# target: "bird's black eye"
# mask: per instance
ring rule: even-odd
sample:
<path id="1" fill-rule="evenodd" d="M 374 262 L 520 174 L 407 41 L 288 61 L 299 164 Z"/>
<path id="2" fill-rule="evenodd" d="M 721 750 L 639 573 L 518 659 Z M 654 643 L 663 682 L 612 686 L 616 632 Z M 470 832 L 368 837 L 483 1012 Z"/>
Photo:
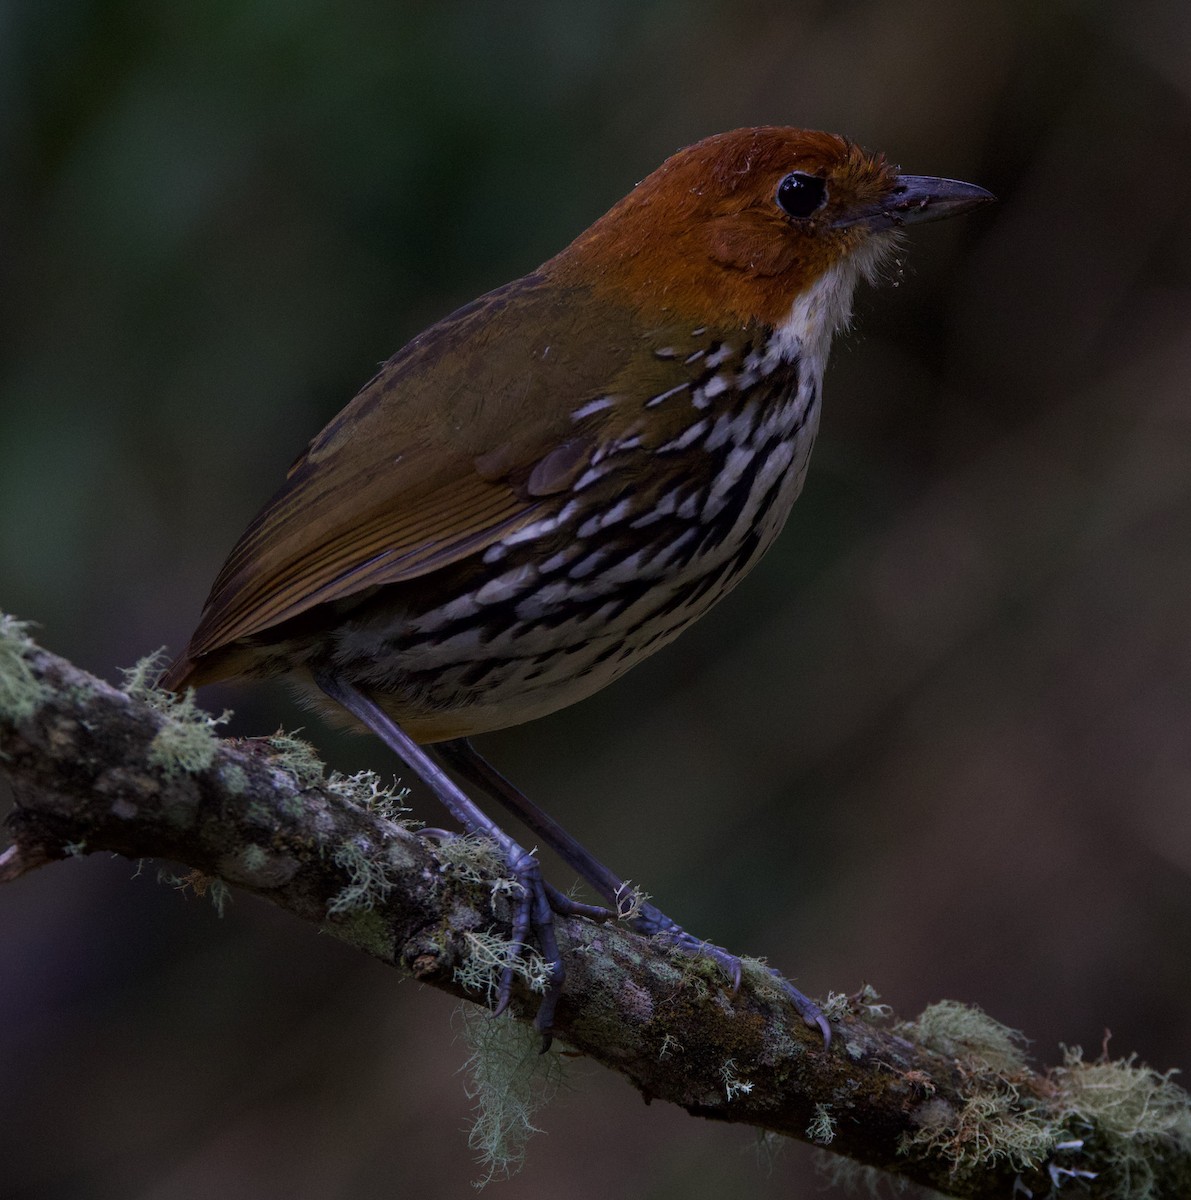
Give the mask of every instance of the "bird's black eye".
<path id="1" fill-rule="evenodd" d="M 815 176 L 799 172 L 794 172 L 784 177 L 778 185 L 776 196 L 777 203 L 789 216 L 800 219 L 808 218 L 823 205 L 826 199 L 826 186 L 823 180 Z"/>

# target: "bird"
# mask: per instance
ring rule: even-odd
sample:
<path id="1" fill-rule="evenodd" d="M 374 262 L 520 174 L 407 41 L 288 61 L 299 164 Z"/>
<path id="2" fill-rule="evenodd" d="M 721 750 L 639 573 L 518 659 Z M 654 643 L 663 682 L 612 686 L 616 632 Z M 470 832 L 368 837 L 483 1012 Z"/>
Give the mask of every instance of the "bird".
<path id="1" fill-rule="evenodd" d="M 513 919 L 513 941 L 538 944 L 550 977 L 534 1021 L 548 1041 L 566 973 L 553 927 L 555 914 L 622 915 L 626 884 L 482 757 L 469 739 L 543 716 L 587 697 L 672 641 L 745 577 L 775 540 L 803 486 L 822 405 L 822 382 L 833 334 L 848 324 L 857 284 L 879 279 L 906 226 L 961 214 L 995 199 L 982 187 L 951 179 L 903 174 L 884 157 L 834 133 L 765 125 L 716 134 L 678 151 L 544 265 L 449 314 L 401 348 L 313 440 L 235 546 L 211 588 L 194 635 L 160 682 L 175 692 L 227 679 L 285 676 L 303 693 L 379 736 L 467 829 L 495 839 L 521 889 Z M 536 859 L 482 810 L 477 793 L 508 808 L 596 889 L 609 908 L 572 901 L 543 879 Z M 692 935 L 646 899 L 628 914 L 629 925 L 691 954 L 709 954 L 739 986 L 740 959 Z M 782 978 L 790 1002 L 829 1045 L 830 1027 L 818 1005 Z M 500 980 L 498 1012 L 510 1003 L 512 967 Z"/>

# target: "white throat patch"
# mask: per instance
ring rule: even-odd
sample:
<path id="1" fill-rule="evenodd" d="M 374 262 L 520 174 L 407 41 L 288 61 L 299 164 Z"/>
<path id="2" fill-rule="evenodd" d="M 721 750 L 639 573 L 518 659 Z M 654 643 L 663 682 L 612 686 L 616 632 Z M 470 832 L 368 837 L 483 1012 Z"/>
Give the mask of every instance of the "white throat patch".
<path id="1" fill-rule="evenodd" d="M 858 250 L 826 271 L 796 299 L 786 320 L 776 327 L 768 349 L 768 354 L 787 361 L 799 357 L 811 375 L 821 378 L 825 367 L 832 335 L 850 322 L 855 289 L 861 278 L 873 283 L 881 263 L 895 248 L 894 239 L 888 235 L 878 234 L 869 237 Z"/>

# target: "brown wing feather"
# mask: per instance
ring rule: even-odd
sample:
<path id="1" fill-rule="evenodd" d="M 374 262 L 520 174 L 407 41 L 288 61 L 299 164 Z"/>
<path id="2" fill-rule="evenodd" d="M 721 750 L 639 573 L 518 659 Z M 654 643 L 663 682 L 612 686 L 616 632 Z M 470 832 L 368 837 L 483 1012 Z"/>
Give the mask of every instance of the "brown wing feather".
<path id="1" fill-rule="evenodd" d="M 244 533 L 216 580 L 186 654 L 166 674 L 167 687 L 188 683 L 199 659 L 267 630 L 314 607 L 376 586 L 409 580 L 476 553 L 535 517 L 542 507 L 542 483 L 529 484 L 535 466 L 576 433 L 569 413 L 615 378 L 624 364 L 624 348 L 591 358 L 588 338 L 579 339 L 580 356 L 566 354 L 582 304 L 533 274 L 484 297 L 432 327 L 400 351 L 314 441 L 291 469 L 285 484 Z M 568 478 L 586 458 L 591 446 L 580 445 L 562 472 L 544 472 Z"/>
<path id="2" fill-rule="evenodd" d="M 473 477 L 423 495 L 416 514 L 380 509 L 349 528 L 330 530 L 322 540 L 307 542 L 283 535 L 307 520 L 315 527 L 330 503 L 325 495 L 310 497 L 308 503 L 287 505 L 284 529 L 276 528 L 272 509 L 265 511 L 265 523 L 238 552 L 237 568 L 220 576 L 187 652 L 192 659 L 292 618 L 316 605 L 351 595 L 368 587 L 410 579 L 482 549 L 531 518 L 535 508 L 509 489 Z"/>

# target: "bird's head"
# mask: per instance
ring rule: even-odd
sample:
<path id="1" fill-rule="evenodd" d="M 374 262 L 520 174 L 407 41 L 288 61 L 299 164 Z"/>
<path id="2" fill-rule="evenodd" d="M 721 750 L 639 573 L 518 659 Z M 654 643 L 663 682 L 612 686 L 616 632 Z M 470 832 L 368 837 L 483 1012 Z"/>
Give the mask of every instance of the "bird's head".
<path id="1" fill-rule="evenodd" d="M 870 154 L 836 134 L 790 128 L 760 126 L 712 136 L 673 155 L 548 265 L 559 277 L 580 280 L 652 317 L 717 323 L 757 321 L 775 328 L 783 323 L 797 299 L 823 279 L 838 285 L 825 290 L 825 317 L 832 326 L 846 319 L 856 279 L 871 275 L 895 245 L 900 226 L 955 215 L 994 198 L 985 189 L 952 180 L 899 174 L 881 154 Z"/>

